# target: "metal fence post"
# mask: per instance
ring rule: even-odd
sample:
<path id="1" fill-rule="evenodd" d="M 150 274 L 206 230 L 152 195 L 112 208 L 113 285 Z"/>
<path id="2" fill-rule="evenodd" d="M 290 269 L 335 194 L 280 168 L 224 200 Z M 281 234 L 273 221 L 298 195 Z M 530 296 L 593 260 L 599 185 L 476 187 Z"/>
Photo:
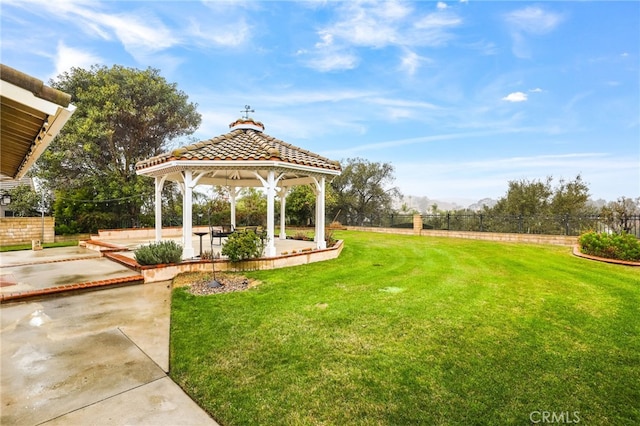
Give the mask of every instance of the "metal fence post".
<path id="1" fill-rule="evenodd" d="M 518 233 L 522 233 L 523 231 L 523 217 L 524 216 L 520 215 L 518 217 Z"/>

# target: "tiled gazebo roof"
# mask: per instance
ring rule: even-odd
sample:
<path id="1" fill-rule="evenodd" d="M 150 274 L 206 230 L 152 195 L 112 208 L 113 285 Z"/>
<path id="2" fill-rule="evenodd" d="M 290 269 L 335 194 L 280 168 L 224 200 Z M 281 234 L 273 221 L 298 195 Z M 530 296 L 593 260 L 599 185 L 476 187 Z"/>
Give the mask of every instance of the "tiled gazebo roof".
<path id="1" fill-rule="evenodd" d="M 335 171 L 341 171 L 340 163 L 295 146 L 263 133 L 261 129 L 265 129 L 261 123 L 250 118 L 238 120 L 230 125 L 231 132 L 187 146 L 138 162 L 135 167 L 138 171 L 172 161 L 187 160 L 195 160 L 228 161 L 232 162 L 245 161 L 247 166 L 251 166 L 251 161 L 273 161 Z"/>

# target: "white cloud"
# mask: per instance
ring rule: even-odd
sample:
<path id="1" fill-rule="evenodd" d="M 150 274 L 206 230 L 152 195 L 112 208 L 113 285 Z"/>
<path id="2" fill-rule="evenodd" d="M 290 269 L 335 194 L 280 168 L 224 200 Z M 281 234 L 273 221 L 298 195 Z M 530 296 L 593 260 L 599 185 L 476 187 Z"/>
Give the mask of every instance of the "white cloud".
<path id="1" fill-rule="evenodd" d="M 194 43 L 205 48 L 213 46 L 222 47 L 234 47 L 242 45 L 251 38 L 251 29 L 244 19 L 239 19 L 236 21 L 214 25 L 207 23 L 202 24 L 195 19 L 191 19 L 186 31 Z"/>
<path id="2" fill-rule="evenodd" d="M 379 97 L 373 97 L 366 99 L 368 103 L 380 105 L 385 106 L 389 106 L 406 108 L 415 109 L 428 109 L 430 110 L 439 109 L 439 107 L 431 103 L 422 101 L 415 101 L 400 99 L 395 99 Z"/>
<path id="3" fill-rule="evenodd" d="M 527 101 L 528 97 L 528 95 L 522 92 L 513 92 L 502 98 L 502 100 L 510 102 L 522 102 Z"/>
<path id="4" fill-rule="evenodd" d="M 448 5 L 445 3 L 441 1 L 440 0 L 437 4 L 437 9 L 438 9 L 442 10 L 447 9 Z"/>
<path id="5" fill-rule="evenodd" d="M 532 34 L 546 34 L 552 31 L 561 23 L 563 19 L 561 15 L 553 12 L 548 12 L 537 6 L 528 6 L 528 7 L 511 12 L 505 16 L 506 21 L 511 25 L 514 30 Z"/>
<path id="6" fill-rule="evenodd" d="M 419 55 L 412 51 L 407 50 L 401 59 L 400 69 L 410 75 L 414 75 L 420 66 L 422 59 Z"/>
<path id="7" fill-rule="evenodd" d="M 85 0 L 61 0 L 54 2 L 47 0 L 7 0 L 9 4 L 34 11 L 39 14 L 51 16 L 68 22 L 90 37 L 110 41 L 119 41 L 126 51 L 141 63 L 155 62 L 155 55 L 177 45 L 190 44 L 201 46 L 210 46 L 235 47 L 250 38 L 250 27 L 241 16 L 229 17 L 225 15 L 225 22 L 212 22 L 212 18 L 218 18 L 215 9 L 218 5 L 204 4 L 215 10 L 196 17 L 182 20 L 182 24 L 174 28 L 169 27 L 157 12 L 145 2 L 135 3 L 136 9 L 115 13 L 110 10 L 111 3 Z M 235 1 L 230 10 L 234 11 L 245 3 Z M 176 62 L 175 58 L 165 57 L 164 62 Z M 180 16 L 175 16 L 175 22 L 180 22 Z"/>
<path id="8" fill-rule="evenodd" d="M 103 59 L 100 57 L 90 52 L 70 47 L 60 40 L 57 46 L 56 54 L 54 58 L 55 72 L 54 78 L 66 71 L 68 71 L 73 67 L 89 69 L 91 65 L 103 63 Z"/>
<path id="9" fill-rule="evenodd" d="M 445 44 L 453 37 L 451 30 L 462 23 L 462 19 L 453 13 L 445 10 L 443 6 L 438 6 L 439 11 L 419 16 L 414 9 L 406 4 L 392 1 L 380 2 L 340 2 L 336 10 L 336 20 L 317 31 L 319 39 L 312 50 L 301 49 L 297 52 L 307 54 L 312 58 L 306 65 L 318 67 L 320 71 L 354 68 L 358 64 L 356 48 L 380 48 L 394 46 L 406 49 L 416 46 L 440 46 Z M 419 62 L 417 57 L 407 53 L 403 60 L 403 68 L 410 73 L 415 71 Z M 325 51 L 330 46 L 332 55 L 328 55 Z"/>
<path id="10" fill-rule="evenodd" d="M 145 54 L 157 52 L 173 46 L 179 42 L 178 37 L 173 34 L 161 21 L 152 15 L 146 14 L 124 14 L 118 15 L 100 14 L 96 14 L 85 11 L 82 14 L 93 21 L 95 25 L 105 27 L 113 32 L 123 45 L 126 50 L 135 57 L 140 53 Z"/>
<path id="11" fill-rule="evenodd" d="M 552 32 L 563 20 L 563 16 L 552 12 L 548 12 L 537 6 L 530 6 L 517 10 L 504 15 L 504 19 L 510 28 L 513 45 L 512 50 L 515 56 L 522 58 L 530 58 L 531 54 L 526 37 L 528 35 L 543 35 Z"/>
<path id="12" fill-rule="evenodd" d="M 535 89 L 530 89 L 529 92 L 534 93 L 539 93 L 543 92 L 543 89 L 539 88 L 533 88 Z"/>
<path id="13" fill-rule="evenodd" d="M 342 52 L 322 52 L 317 54 L 314 58 L 306 62 L 308 66 L 321 72 L 326 72 L 344 70 L 352 69 L 356 67 L 358 63 L 358 58 L 353 54 Z"/>

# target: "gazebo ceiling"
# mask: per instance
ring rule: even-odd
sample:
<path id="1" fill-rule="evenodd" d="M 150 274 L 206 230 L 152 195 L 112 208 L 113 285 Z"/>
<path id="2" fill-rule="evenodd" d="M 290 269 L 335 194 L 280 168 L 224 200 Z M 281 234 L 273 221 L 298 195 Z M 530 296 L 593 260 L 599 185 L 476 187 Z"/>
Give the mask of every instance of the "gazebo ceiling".
<path id="1" fill-rule="evenodd" d="M 263 133 L 264 125 L 250 118 L 242 118 L 230 125 L 231 132 L 187 146 L 136 163 L 137 173 L 151 177 L 164 176 L 169 180 L 182 181 L 181 173 L 186 170 L 192 171 L 198 180 L 198 184 L 246 187 L 264 186 L 256 174 L 265 179 L 269 170 L 274 170 L 280 175 L 279 186 L 291 186 L 311 183 L 314 177 L 339 175 L 341 171 L 340 163 L 295 146 Z"/>

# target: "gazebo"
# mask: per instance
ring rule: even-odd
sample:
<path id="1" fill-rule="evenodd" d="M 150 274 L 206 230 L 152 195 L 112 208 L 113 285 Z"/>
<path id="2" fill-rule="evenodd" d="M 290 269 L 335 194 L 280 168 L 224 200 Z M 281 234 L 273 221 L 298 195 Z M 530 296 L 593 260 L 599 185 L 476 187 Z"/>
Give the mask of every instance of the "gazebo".
<path id="1" fill-rule="evenodd" d="M 267 236 L 265 256 L 276 257 L 275 238 L 275 197 L 280 197 L 280 220 L 279 239 L 286 239 L 285 222 L 286 195 L 293 186 L 310 185 L 316 196 L 315 244 L 318 249 L 326 248 L 325 235 L 325 185 L 342 172 L 340 163 L 292 145 L 264 133 L 264 124 L 246 116 L 230 124 L 230 132 L 219 136 L 190 145 L 136 163 L 136 173 L 155 178 L 155 240 L 160 241 L 162 237 L 162 207 L 161 192 L 166 181 L 178 182 L 183 198 L 183 223 L 182 240 L 184 260 L 194 257 L 194 249 L 191 244 L 192 232 L 192 196 L 194 188 L 199 185 L 215 185 L 227 188 L 231 206 L 230 224 L 236 226 L 235 208 L 240 189 L 244 187 L 264 188 L 267 198 Z"/>

